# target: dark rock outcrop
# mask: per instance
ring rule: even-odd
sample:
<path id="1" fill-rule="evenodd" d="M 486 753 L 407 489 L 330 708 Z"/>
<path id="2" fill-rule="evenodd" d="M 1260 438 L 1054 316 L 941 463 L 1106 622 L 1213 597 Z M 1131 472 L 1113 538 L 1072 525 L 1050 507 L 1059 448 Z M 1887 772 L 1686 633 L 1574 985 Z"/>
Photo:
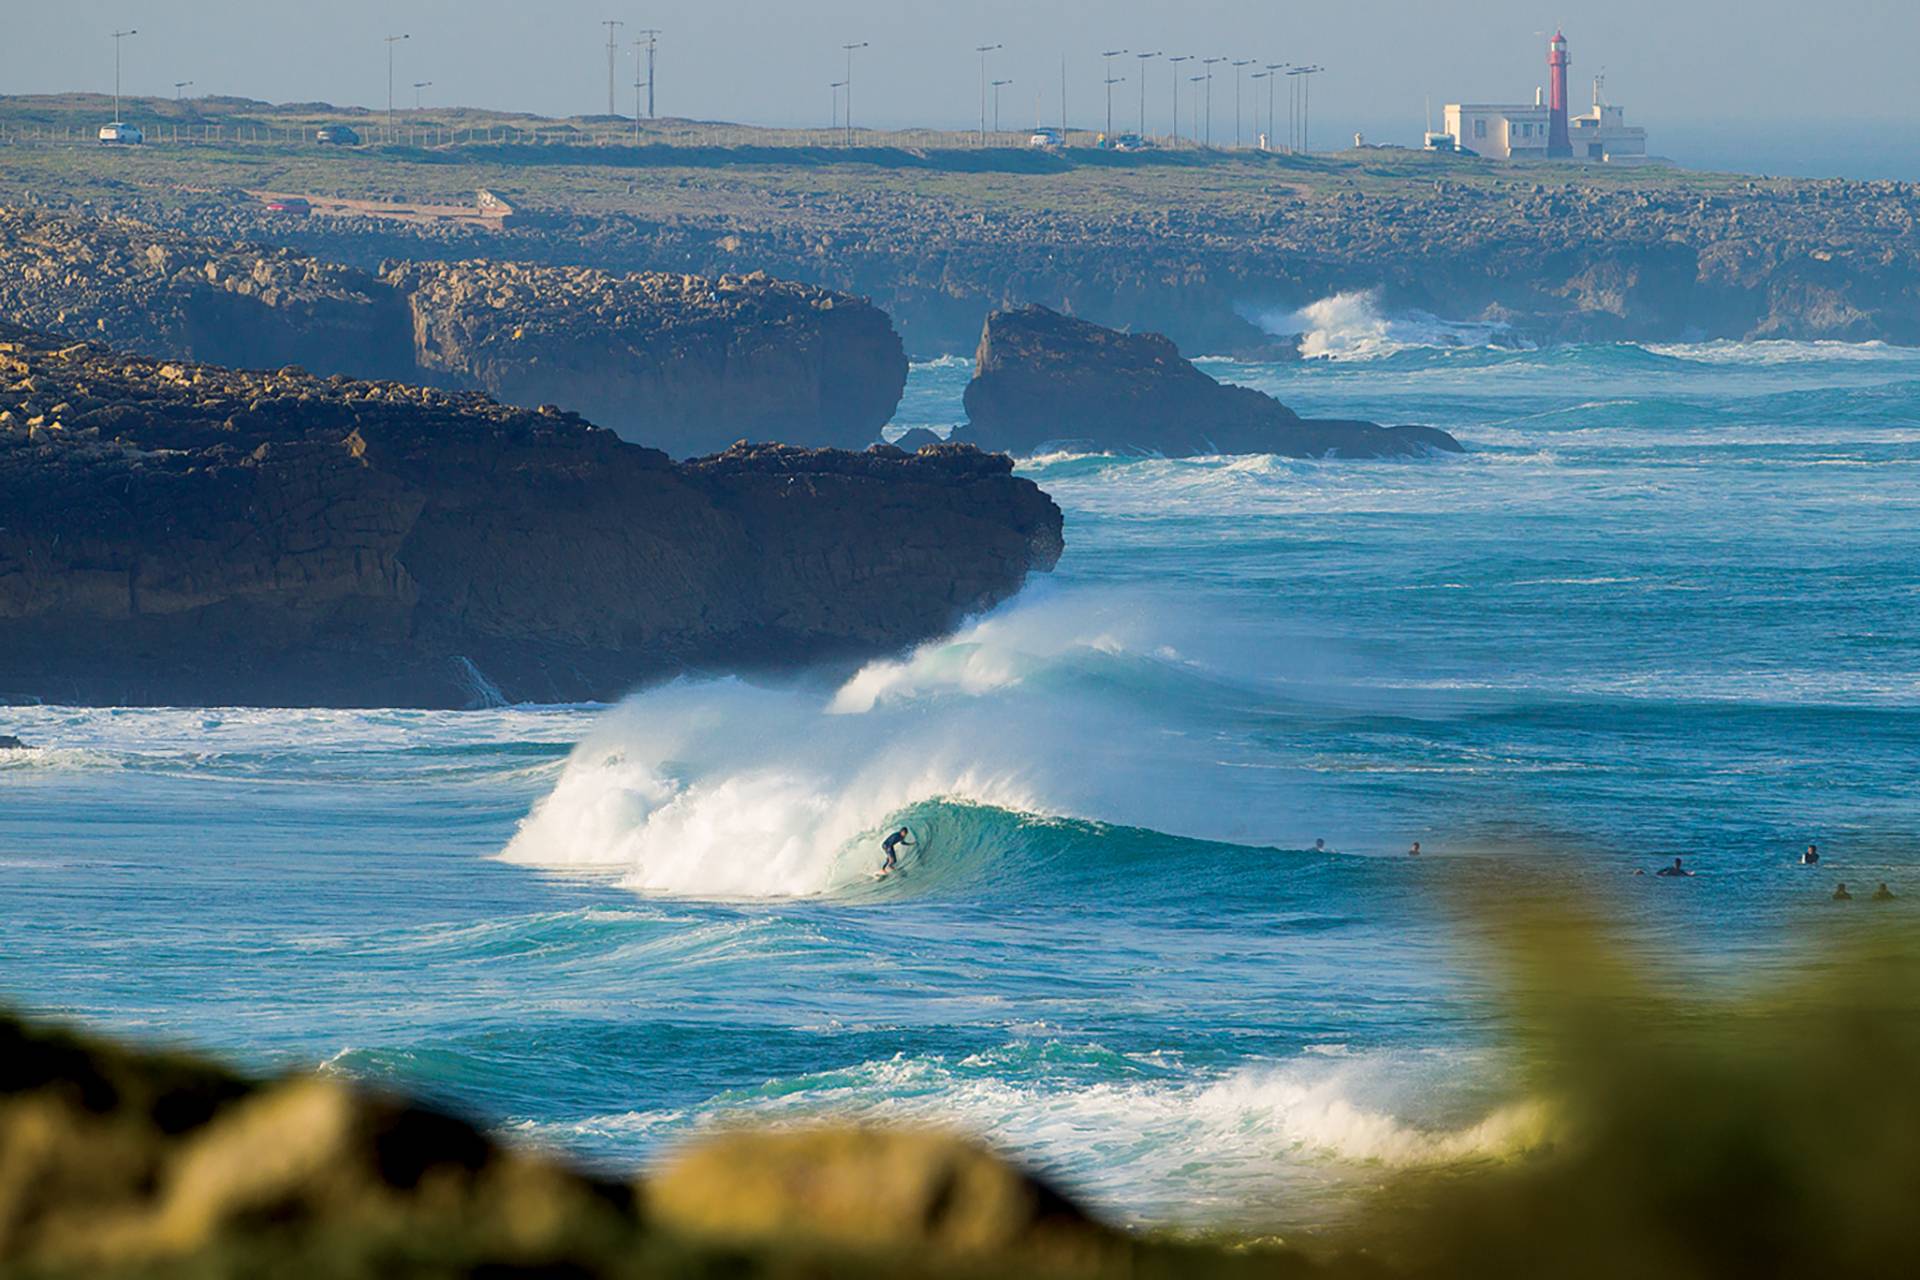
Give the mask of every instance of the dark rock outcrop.
<path id="1" fill-rule="evenodd" d="M 1038 307 L 990 315 L 981 338 L 974 378 L 964 394 L 969 423 L 956 437 L 986 448 L 1025 456 L 1052 442 L 1104 450 L 1181 456 L 1256 453 L 1296 457 L 1373 458 L 1415 456 L 1434 451 L 1461 452 L 1460 444 L 1444 431 L 1420 426 L 1383 427 L 1363 422 L 1303 419 L 1272 397 L 1251 389 L 1220 384 L 1181 356 L 1175 345 L 1161 334 L 1124 334 Z"/>
<path id="2" fill-rule="evenodd" d="M 17 737 L 9 735 L 0 735 L 0 750 L 27 750 L 26 743 Z"/>
<path id="3" fill-rule="evenodd" d="M 770 667 L 872 654 L 930 636 L 1017 590 L 1029 571 L 1050 569 L 1061 551 L 1060 511 L 1004 458 L 952 445 L 911 454 L 885 447 L 863 454 L 746 445 L 684 467 L 569 414 L 511 409 L 483 397 L 283 371 L 265 375 L 127 357 L 0 325 L 0 697 L 98 704 L 465 705 L 494 699 L 552 701 L 616 697 L 644 678 L 682 669 Z"/>
<path id="4" fill-rule="evenodd" d="M 907 374 L 906 353 L 887 316 L 864 301 L 758 275 L 709 278 L 658 273 L 619 275 L 588 269 L 466 262 L 446 266 L 413 264 L 389 269 L 384 278 L 410 301 L 418 360 L 427 372 L 520 406 L 561 405 L 633 439 L 684 457 L 716 451 L 741 438 L 861 449 L 878 438 L 900 400 Z"/>
<path id="5" fill-rule="evenodd" d="M 388 264 L 380 275 L 276 249 L 198 238 L 134 223 L 0 210 L 0 315 L 30 327 L 103 343 L 119 351 L 257 370 L 296 365 L 319 373 L 411 381 L 486 394 L 525 408 L 557 405 L 680 458 L 713 452 L 743 438 L 858 449 L 877 439 L 899 401 L 907 373 L 906 355 L 887 315 L 860 299 L 754 274 L 713 279 L 676 273 L 616 274 L 587 269 L 476 262 L 441 265 Z"/>

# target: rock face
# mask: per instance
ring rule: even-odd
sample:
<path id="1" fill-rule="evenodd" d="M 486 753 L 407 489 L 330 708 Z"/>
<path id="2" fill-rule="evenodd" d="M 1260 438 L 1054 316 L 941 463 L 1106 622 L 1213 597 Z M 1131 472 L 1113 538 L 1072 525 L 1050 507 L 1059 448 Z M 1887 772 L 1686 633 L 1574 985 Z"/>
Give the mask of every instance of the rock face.
<path id="1" fill-rule="evenodd" d="M 1275 399 L 1254 390 L 1220 384 L 1182 357 L 1172 341 L 1158 334 L 1124 334 L 1038 307 L 991 314 L 982 333 L 974 377 L 964 396 L 970 423 L 955 437 L 987 448 L 1027 456 L 1053 441 L 1108 451 L 1157 453 L 1169 456 L 1258 453 L 1295 457 L 1378 458 L 1416 456 L 1434 451 L 1461 452 L 1460 444 L 1445 432 L 1421 426 L 1382 427 L 1360 422 L 1303 419 Z"/>
<path id="2" fill-rule="evenodd" d="M 742 438 L 861 448 L 876 440 L 899 402 L 908 372 L 905 352 L 886 315 L 862 301 L 758 275 L 712 278 L 658 273 L 615 275 L 597 270 L 468 262 L 450 265 L 409 265 L 389 270 L 384 279 L 410 301 L 418 362 L 428 372 L 521 406 L 562 405 L 622 434 L 682 457 L 714 452 Z"/>
<path id="3" fill-rule="evenodd" d="M 860 453 L 746 446 L 686 467 L 567 414 L 510 409 L 480 396 L 287 372 L 262 375 L 127 357 L 0 325 L 0 698 L 95 704 L 421 705 L 614 698 L 645 678 L 683 669 L 772 667 L 883 652 L 935 634 L 1019 589 L 1029 571 L 1051 569 L 1062 547 L 1059 509 L 1003 458 L 960 447 Z"/>
<path id="4" fill-rule="evenodd" d="M 488 394 L 524 408 L 558 405 L 681 458 L 714 452 L 741 438 L 859 449 L 877 439 L 899 401 L 907 373 L 906 355 L 887 315 L 859 299 L 765 277 L 633 274 L 475 262 L 429 266 L 391 264 L 379 275 L 278 250 L 199 239 L 130 222 L 78 219 L 0 209 L 0 315 L 31 327 L 103 342 L 120 351 L 260 370 L 296 365 L 319 373 L 411 381 Z"/>

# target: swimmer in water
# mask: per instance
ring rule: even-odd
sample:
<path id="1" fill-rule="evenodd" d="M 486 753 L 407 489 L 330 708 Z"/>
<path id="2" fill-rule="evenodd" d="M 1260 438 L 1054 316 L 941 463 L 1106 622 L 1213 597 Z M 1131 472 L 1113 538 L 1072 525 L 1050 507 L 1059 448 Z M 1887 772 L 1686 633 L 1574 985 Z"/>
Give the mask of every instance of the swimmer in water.
<path id="1" fill-rule="evenodd" d="M 1892 901 L 1897 897 L 1885 882 L 1881 882 L 1870 898 L 1874 901 Z"/>
<path id="2" fill-rule="evenodd" d="M 1696 874 L 1684 868 L 1683 861 L 1680 857 L 1676 857 L 1670 867 L 1664 867 L 1654 874 L 1660 877 L 1670 878 L 1683 877 L 1691 877 Z"/>
<path id="3" fill-rule="evenodd" d="M 1317 853 L 1323 853 L 1327 852 L 1326 841 L 1322 838 L 1317 838 L 1314 843 L 1314 847 L 1313 851 Z"/>
<path id="4" fill-rule="evenodd" d="M 896 870 L 898 866 L 897 850 L 902 846 L 909 848 L 918 847 L 911 838 L 909 830 L 903 827 L 888 836 L 883 842 L 882 846 L 885 857 L 881 870 L 883 874 Z"/>
<path id="5" fill-rule="evenodd" d="M 1413 857 L 1418 857 L 1422 856 L 1422 849 L 1419 841 L 1414 841 L 1409 849 L 1408 856 Z"/>
<path id="6" fill-rule="evenodd" d="M 1801 865 L 1811 866 L 1819 864 L 1820 855 L 1816 844 L 1809 844 L 1800 861 Z"/>
<path id="7" fill-rule="evenodd" d="M 1853 900 L 1845 882 L 1841 882 L 1837 887 L 1832 896 L 1832 900 L 1837 901 L 1849 901 Z"/>

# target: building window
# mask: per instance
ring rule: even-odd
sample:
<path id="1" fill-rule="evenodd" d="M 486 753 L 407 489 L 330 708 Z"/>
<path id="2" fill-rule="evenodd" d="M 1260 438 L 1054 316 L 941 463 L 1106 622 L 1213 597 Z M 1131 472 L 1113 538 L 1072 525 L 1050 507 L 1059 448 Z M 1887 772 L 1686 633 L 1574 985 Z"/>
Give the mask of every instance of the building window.
<path id="1" fill-rule="evenodd" d="M 1487 136 L 1487 122 L 1483 119 L 1477 119 L 1475 122 L 1475 135 L 1476 139 L 1485 139 Z"/>

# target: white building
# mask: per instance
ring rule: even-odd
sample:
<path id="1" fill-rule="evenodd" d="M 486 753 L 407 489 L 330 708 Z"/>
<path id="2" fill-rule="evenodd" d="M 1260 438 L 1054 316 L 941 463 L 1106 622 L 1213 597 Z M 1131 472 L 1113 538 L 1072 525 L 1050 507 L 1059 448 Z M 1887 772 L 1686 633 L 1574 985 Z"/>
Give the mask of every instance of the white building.
<path id="1" fill-rule="evenodd" d="M 1453 147 L 1484 157 L 1501 160 L 1546 159 L 1552 115 L 1542 90 L 1532 105 L 1450 104 L 1445 109 L 1444 132 L 1436 142 L 1451 137 Z M 1603 104 L 1603 81 L 1596 80 L 1592 111 L 1569 119 L 1574 159 L 1594 162 L 1633 163 L 1647 158 L 1647 134 L 1643 128 L 1626 126 L 1622 107 Z"/>

